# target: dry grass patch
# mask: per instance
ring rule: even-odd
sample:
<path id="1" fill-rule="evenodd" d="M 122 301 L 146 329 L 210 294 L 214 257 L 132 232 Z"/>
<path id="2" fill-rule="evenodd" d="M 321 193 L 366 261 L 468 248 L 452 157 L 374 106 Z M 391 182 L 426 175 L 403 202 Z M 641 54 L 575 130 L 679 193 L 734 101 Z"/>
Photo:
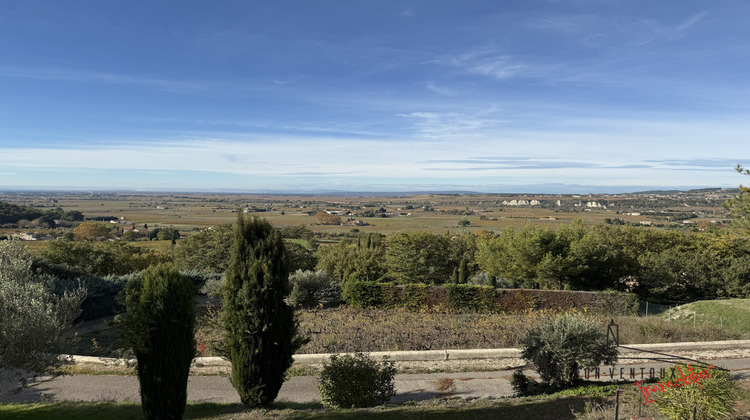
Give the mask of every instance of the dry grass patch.
<path id="1" fill-rule="evenodd" d="M 357 309 L 343 306 L 337 308 L 302 310 L 296 312 L 300 323 L 299 333 L 309 341 L 300 349 L 299 353 L 343 353 L 385 351 L 409 351 L 455 349 L 505 348 L 520 347 L 520 339 L 527 330 L 535 327 L 555 312 L 550 310 L 530 311 L 520 314 L 447 313 L 443 311 L 429 310 L 413 312 L 403 308 L 382 309 L 374 308 Z M 739 339 L 744 335 L 724 330 L 717 326 L 702 326 L 695 329 L 682 323 L 669 321 L 657 316 L 645 317 L 614 317 L 620 328 L 620 344 L 631 344 L 694 341 L 713 341 Z M 204 318 L 197 335 L 198 343 L 209 343 L 219 338 L 221 332 Z M 604 332 L 611 318 L 599 315 L 591 315 L 598 318 Z"/>

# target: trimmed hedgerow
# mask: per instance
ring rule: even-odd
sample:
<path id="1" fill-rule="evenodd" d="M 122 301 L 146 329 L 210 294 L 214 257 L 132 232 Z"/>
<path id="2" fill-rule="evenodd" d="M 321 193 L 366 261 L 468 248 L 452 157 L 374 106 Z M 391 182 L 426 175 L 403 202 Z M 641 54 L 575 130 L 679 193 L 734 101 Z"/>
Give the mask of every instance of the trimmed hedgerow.
<path id="1" fill-rule="evenodd" d="M 396 303 L 396 295 L 393 283 L 382 283 L 366 281 L 349 281 L 344 286 L 343 294 L 346 301 L 350 306 L 357 307 L 393 307 Z"/>
<path id="2" fill-rule="evenodd" d="M 638 301 L 636 296 L 632 294 L 612 291 L 602 292 L 514 289 L 497 289 L 490 286 L 482 286 L 463 284 L 448 284 L 444 286 L 432 286 L 420 284 L 395 285 L 391 283 L 352 281 L 344 285 L 344 300 L 352 307 L 383 307 L 387 308 L 397 306 L 416 311 L 427 309 L 442 308 L 460 312 L 498 312 L 515 313 L 535 309 L 552 309 L 556 310 L 577 309 L 584 309 L 594 312 L 612 315 L 631 315 L 636 312 Z"/>
<path id="3" fill-rule="evenodd" d="M 429 294 L 429 287 L 424 284 L 408 284 L 403 286 L 401 297 L 401 305 L 406 308 L 412 310 L 419 310 L 425 307 Z"/>
<path id="4" fill-rule="evenodd" d="M 466 310 L 478 312 L 491 312 L 499 309 L 495 303 L 495 288 L 488 286 L 482 286 L 463 284 L 448 284 L 444 286 L 448 293 L 448 300 L 452 309 L 457 310 Z"/>

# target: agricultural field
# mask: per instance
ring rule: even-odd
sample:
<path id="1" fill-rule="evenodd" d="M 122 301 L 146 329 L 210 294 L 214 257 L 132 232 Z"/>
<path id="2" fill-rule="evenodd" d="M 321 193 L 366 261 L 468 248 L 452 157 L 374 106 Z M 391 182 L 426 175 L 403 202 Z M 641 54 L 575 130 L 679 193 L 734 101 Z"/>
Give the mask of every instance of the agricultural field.
<path id="1" fill-rule="evenodd" d="M 417 230 L 438 233 L 462 234 L 483 231 L 495 232 L 508 227 L 521 227 L 531 224 L 554 229 L 579 219 L 590 225 L 608 223 L 685 230 L 729 229 L 728 214 L 720 205 L 737 192 L 731 189 L 714 189 L 683 192 L 659 192 L 636 194 L 546 195 L 482 194 L 432 194 L 381 196 L 337 196 L 229 195 L 145 193 L 22 193 L 0 192 L 0 201 L 42 209 L 59 209 L 82 212 L 86 219 L 113 218 L 140 226 L 147 225 L 151 228 L 171 227 L 188 236 L 191 232 L 222 223 L 234 223 L 238 210 L 265 217 L 276 227 L 303 225 L 323 236 L 341 236 L 355 231 L 364 233 L 375 232 L 386 234 Z M 318 211 L 340 214 L 341 224 L 321 224 L 314 216 Z M 47 230 L 30 226 L 0 227 L 0 236 L 23 231 L 43 232 Z"/>

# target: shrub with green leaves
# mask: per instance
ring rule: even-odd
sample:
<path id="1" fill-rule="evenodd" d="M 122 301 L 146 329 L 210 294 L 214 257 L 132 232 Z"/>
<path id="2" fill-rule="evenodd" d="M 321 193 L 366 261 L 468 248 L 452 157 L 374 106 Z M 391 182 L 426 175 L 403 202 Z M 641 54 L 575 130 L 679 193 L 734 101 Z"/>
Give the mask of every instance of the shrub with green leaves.
<path id="1" fill-rule="evenodd" d="M 495 286 L 494 278 L 486 272 L 479 272 L 470 277 L 466 284 L 472 285 L 485 286 Z"/>
<path id="2" fill-rule="evenodd" d="M 552 386 L 565 387 L 573 385 L 578 379 L 578 371 L 582 368 L 593 368 L 602 364 L 612 364 L 617 358 L 618 353 L 613 344 L 607 344 L 605 331 L 599 322 L 593 318 L 580 314 L 568 314 L 558 315 L 549 319 L 538 327 L 528 331 L 520 341 L 523 345 L 522 358 L 536 365 L 536 369 L 542 380 L 547 382 Z"/>
<path id="3" fill-rule="evenodd" d="M 289 303 L 294 306 L 313 307 L 325 303 L 332 303 L 340 301 L 342 290 L 340 285 L 332 280 L 332 279 L 325 271 L 297 270 L 289 276 L 289 281 L 292 286 L 292 291 L 289 298 Z"/>
<path id="4" fill-rule="evenodd" d="M 700 385 L 693 383 L 680 387 L 665 388 L 665 392 L 659 392 L 651 393 L 651 398 L 659 411 L 665 416 L 674 420 L 692 419 L 701 420 L 709 420 L 729 418 L 732 410 L 732 405 L 738 394 L 738 387 L 731 379 L 731 374 L 726 371 L 713 368 L 709 368 L 710 378 L 700 380 Z M 689 375 L 689 368 L 685 365 L 676 365 L 660 376 L 659 382 L 674 381 L 681 376 L 680 370 L 685 376 Z M 699 369 L 695 366 L 691 366 L 696 373 L 701 373 L 703 369 Z M 693 417 L 694 410 L 696 415 Z"/>
<path id="5" fill-rule="evenodd" d="M 394 384 L 394 377 L 396 372 L 395 363 L 384 358 L 380 363 L 371 359 L 367 355 L 360 352 L 353 355 L 331 356 L 329 363 L 324 364 L 319 376 L 318 388 L 319 388 L 323 405 L 332 408 L 356 408 L 377 406 L 388 402 L 395 395 Z"/>
<path id="6" fill-rule="evenodd" d="M 161 265 L 148 268 L 141 277 L 129 281 L 126 287 L 126 314 L 120 316 L 118 321 L 124 342 L 133 349 L 137 360 L 137 371 L 140 384 L 141 401 L 144 414 L 147 419 L 181 419 L 185 409 L 187 393 L 186 389 L 190 365 L 196 351 L 194 335 L 195 313 L 194 309 L 195 287 L 189 278 L 170 266 Z"/>
<path id="7" fill-rule="evenodd" d="M 56 295 L 46 286 L 51 280 L 45 276 L 39 276 L 34 274 L 31 268 L 31 258 L 23 245 L 15 241 L 0 241 L 0 381 L 7 378 L 25 385 L 26 375 L 13 369 L 21 369 L 31 373 L 39 373 L 51 366 L 59 366 L 61 362 L 57 355 L 69 352 L 75 340 L 72 328 L 73 321 L 81 312 L 80 306 L 86 294 L 84 288 L 78 288 Z"/>

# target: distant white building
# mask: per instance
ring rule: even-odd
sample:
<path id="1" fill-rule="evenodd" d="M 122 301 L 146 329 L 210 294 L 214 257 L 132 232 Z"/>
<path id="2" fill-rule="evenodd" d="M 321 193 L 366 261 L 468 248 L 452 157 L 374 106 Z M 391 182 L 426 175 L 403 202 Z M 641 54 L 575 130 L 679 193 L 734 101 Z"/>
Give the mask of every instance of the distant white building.
<path id="1" fill-rule="evenodd" d="M 30 241 L 36 241 L 51 240 L 52 238 L 51 236 L 46 234 L 28 233 L 19 233 L 15 235 L 15 237 L 21 240 Z"/>
<path id="2" fill-rule="evenodd" d="M 537 200 L 530 200 L 532 201 L 524 200 L 512 200 L 508 201 L 503 201 L 502 203 L 503 205 L 514 206 L 518 206 L 537 205 L 542 204 Z"/>

